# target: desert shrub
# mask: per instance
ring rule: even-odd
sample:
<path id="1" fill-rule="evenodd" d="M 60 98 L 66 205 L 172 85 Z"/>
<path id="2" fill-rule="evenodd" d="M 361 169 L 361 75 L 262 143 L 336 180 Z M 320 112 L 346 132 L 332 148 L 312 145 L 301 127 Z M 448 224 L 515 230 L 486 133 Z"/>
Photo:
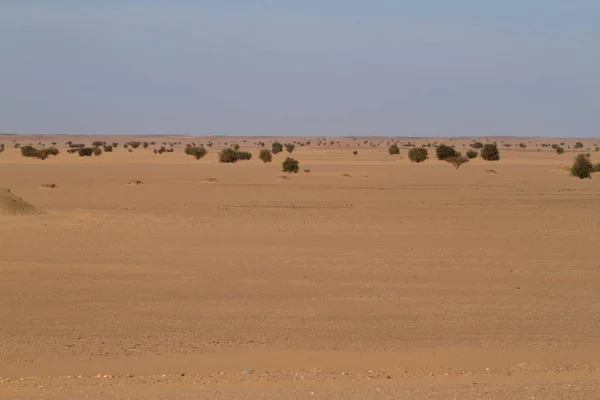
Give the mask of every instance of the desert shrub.
<path id="1" fill-rule="evenodd" d="M 456 155 L 458 156 L 449 157 L 444 160 L 445 161 L 451 164 L 457 169 L 462 165 L 468 162 L 469 162 L 469 158 L 465 157 L 466 156 Z"/>
<path id="2" fill-rule="evenodd" d="M 103 141 L 93 141 L 92 144 L 93 147 L 100 147 L 105 145 L 107 143 Z"/>
<path id="3" fill-rule="evenodd" d="M 39 150 L 29 145 L 26 145 L 21 147 L 21 152 L 22 156 L 27 157 L 36 157 Z"/>
<path id="4" fill-rule="evenodd" d="M 166 152 L 166 150 L 165 146 L 161 146 L 156 152 L 159 154 L 164 154 L 162 153 Z"/>
<path id="5" fill-rule="evenodd" d="M 571 168 L 571 175 L 577 177 L 581 179 L 587 178 L 591 178 L 591 175 L 594 169 L 594 167 L 588 156 L 584 154 L 578 154 L 575 159 L 573 164 Z"/>
<path id="6" fill-rule="evenodd" d="M 559 146 L 557 146 L 555 150 L 557 154 L 563 154 L 564 152 L 564 148 Z"/>
<path id="7" fill-rule="evenodd" d="M 436 149 L 436 155 L 439 161 L 440 160 L 445 160 L 449 158 L 456 157 L 460 154 L 452 147 L 444 144 L 440 144 Z"/>
<path id="8" fill-rule="evenodd" d="M 232 148 L 224 148 L 219 154 L 219 162 L 224 163 L 236 163 L 237 161 L 248 160 L 252 159 L 252 154 L 248 152 L 240 151 L 236 151 Z"/>
<path id="9" fill-rule="evenodd" d="M 113 150 L 113 146 L 109 145 L 104 145 L 103 148 L 104 152 L 112 152 Z"/>
<path id="10" fill-rule="evenodd" d="M 88 157 L 93 155 L 94 151 L 94 148 L 88 147 L 78 148 L 78 153 L 80 157 L 88 156 Z"/>
<path id="11" fill-rule="evenodd" d="M 270 150 L 266 149 L 262 149 L 259 153 L 259 159 L 265 163 L 271 162 L 272 160 L 272 154 Z"/>
<path id="12" fill-rule="evenodd" d="M 142 143 L 138 141 L 130 141 L 132 142 L 128 142 L 126 145 L 130 146 L 134 149 L 137 149 L 140 145 L 141 147 Z"/>
<path id="13" fill-rule="evenodd" d="M 477 157 L 479 153 L 473 150 L 470 150 L 466 152 L 466 156 L 470 159 L 473 159 Z"/>
<path id="14" fill-rule="evenodd" d="M 592 168 L 592 172 L 595 173 L 600 172 L 600 163 L 595 163 L 597 164 L 594 164 Z"/>
<path id="15" fill-rule="evenodd" d="M 287 143 L 284 145 L 287 152 L 291 154 L 294 151 L 295 145 L 291 143 Z"/>
<path id="16" fill-rule="evenodd" d="M 277 141 L 272 144 L 272 149 L 271 149 L 273 154 L 277 154 L 283 151 L 283 145 Z"/>
<path id="17" fill-rule="evenodd" d="M 551 148 L 555 150 L 560 146 L 557 144 L 552 144 L 551 147 Z"/>
<path id="18" fill-rule="evenodd" d="M 600 151 L 600 146 L 595 146 L 595 148 L 594 148 L 596 152 Z"/>
<path id="19" fill-rule="evenodd" d="M 198 160 L 205 156 L 207 153 L 206 149 L 203 147 L 195 147 L 189 146 L 191 147 L 186 147 L 184 151 L 186 153 L 185 154 L 193 156 L 196 160 Z"/>
<path id="20" fill-rule="evenodd" d="M 409 151 L 408 156 L 411 161 L 416 163 L 420 163 L 428 159 L 428 153 L 427 149 L 420 147 L 416 147 L 414 148 L 413 148 Z"/>
<path id="21" fill-rule="evenodd" d="M 584 147 L 583 143 L 581 142 L 576 142 L 573 148 L 576 149 L 580 149 Z"/>
<path id="22" fill-rule="evenodd" d="M 233 144 L 232 148 L 233 148 L 234 151 L 238 151 L 240 148 L 241 147 L 237 144 Z"/>
<path id="23" fill-rule="evenodd" d="M 304 169 L 304 173 L 309 173 L 312 171 L 309 169 Z"/>
<path id="24" fill-rule="evenodd" d="M 158 149 L 154 149 L 153 152 L 154 154 L 158 154 Z"/>
<path id="25" fill-rule="evenodd" d="M 283 172 L 294 173 L 298 173 L 299 169 L 299 162 L 296 160 L 292 158 L 287 157 L 282 163 L 282 168 Z"/>
<path id="26" fill-rule="evenodd" d="M 354 152 L 353 150 L 353 154 L 356 156 L 358 153 L 359 152 L 355 150 Z"/>
<path id="27" fill-rule="evenodd" d="M 97 147 L 93 149 L 93 155 L 96 156 L 100 156 L 102 153 L 102 149 L 98 147 Z"/>
<path id="28" fill-rule="evenodd" d="M 475 149 L 479 149 L 483 148 L 483 143 L 479 142 L 475 142 L 470 145 L 470 146 Z"/>
<path id="29" fill-rule="evenodd" d="M 5 146 L 4 144 L 0 144 L 0 153 L 4 151 L 5 150 Z"/>
<path id="30" fill-rule="evenodd" d="M 112 146 L 113 148 L 117 148 L 119 144 L 120 143 L 114 142 L 113 141 Z"/>
<path id="31" fill-rule="evenodd" d="M 388 151 L 390 155 L 396 155 L 400 154 L 400 150 L 397 144 L 395 143 L 393 143 L 393 144 L 389 146 Z"/>
<path id="32" fill-rule="evenodd" d="M 77 153 L 80 149 L 75 148 L 71 148 L 67 150 L 67 153 L 72 154 Z"/>
<path id="33" fill-rule="evenodd" d="M 500 158 L 500 154 L 498 148 L 496 144 L 486 144 L 481 151 L 481 158 L 487 161 L 498 161 Z"/>
<path id="34" fill-rule="evenodd" d="M 26 157 L 37 158 L 43 160 L 45 160 L 48 156 L 53 155 L 55 156 L 59 154 L 59 150 L 53 147 L 46 149 L 37 149 L 29 145 L 21 147 L 21 152 L 22 156 Z"/>
<path id="35" fill-rule="evenodd" d="M 524 143 L 520 143 L 519 146 L 520 148 L 524 149 L 528 146 Z"/>
<path id="36" fill-rule="evenodd" d="M 145 149 L 147 149 L 149 145 L 149 143 L 147 142 L 143 142 L 142 147 Z"/>
<path id="37" fill-rule="evenodd" d="M 236 151 L 236 156 L 237 160 L 246 161 L 250 160 L 252 158 L 252 154 L 250 152 L 242 151 Z"/>

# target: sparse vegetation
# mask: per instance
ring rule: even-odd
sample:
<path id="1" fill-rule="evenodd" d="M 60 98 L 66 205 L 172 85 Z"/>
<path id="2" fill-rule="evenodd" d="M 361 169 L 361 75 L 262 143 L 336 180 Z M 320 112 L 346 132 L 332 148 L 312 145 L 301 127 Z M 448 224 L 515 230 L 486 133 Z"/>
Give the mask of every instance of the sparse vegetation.
<path id="1" fill-rule="evenodd" d="M 295 145 L 292 143 L 287 143 L 284 145 L 287 152 L 291 154 L 294 150 L 295 149 Z"/>
<path id="2" fill-rule="evenodd" d="M 265 163 L 273 162 L 272 161 L 272 154 L 270 150 L 266 149 L 262 149 L 259 153 L 259 159 Z"/>
<path id="3" fill-rule="evenodd" d="M 55 156 L 59 154 L 59 150 L 53 147 L 46 149 L 37 149 L 29 145 L 21 147 L 21 152 L 22 156 L 27 157 L 36 158 L 41 160 L 45 160 L 48 156 L 53 155 Z"/>
<path id="4" fill-rule="evenodd" d="M 412 162 L 419 163 L 420 163 L 428 159 L 428 153 L 427 149 L 420 147 L 415 147 L 411 149 L 410 149 L 408 154 L 409 158 Z"/>
<path id="5" fill-rule="evenodd" d="M 232 148 L 224 148 L 219 154 L 219 162 L 224 163 L 235 163 L 238 161 L 250 160 L 252 158 L 252 154 L 248 152 L 241 151 L 237 151 Z"/>
<path id="6" fill-rule="evenodd" d="M 81 157 L 88 156 L 86 157 L 91 157 L 94 153 L 94 148 L 90 147 L 85 147 L 77 149 L 78 155 Z"/>
<path id="7" fill-rule="evenodd" d="M 483 147 L 483 143 L 479 142 L 475 142 L 470 145 L 473 149 L 482 149 Z"/>
<path id="8" fill-rule="evenodd" d="M 299 162 L 296 160 L 292 158 L 287 157 L 282 163 L 282 168 L 283 172 L 292 173 L 298 173 L 299 169 Z"/>
<path id="9" fill-rule="evenodd" d="M 353 150 L 353 154 L 355 157 L 358 153 L 359 152 L 355 150 L 354 152 Z"/>
<path id="10" fill-rule="evenodd" d="M 136 141 L 132 141 L 125 144 L 125 147 L 129 146 L 133 148 L 133 149 L 137 149 L 138 147 L 142 145 L 142 142 Z"/>
<path id="11" fill-rule="evenodd" d="M 440 144 L 436 149 L 436 155 L 439 161 L 440 160 L 446 160 L 450 158 L 456 157 L 460 155 L 453 147 L 444 144 Z"/>
<path id="12" fill-rule="evenodd" d="M 109 145 L 104 145 L 103 147 L 103 151 L 106 152 L 112 152 L 113 150 L 113 146 Z"/>
<path id="13" fill-rule="evenodd" d="M 394 155 L 398 155 L 400 154 L 400 150 L 398 145 L 395 143 L 391 144 L 388 149 L 389 154 L 393 156 Z"/>
<path id="14" fill-rule="evenodd" d="M 102 149 L 99 147 L 97 147 L 93 149 L 93 155 L 96 156 L 100 156 L 102 153 Z"/>
<path id="15" fill-rule="evenodd" d="M 559 146 L 558 146 L 555 148 L 556 154 L 563 154 L 564 152 L 564 148 Z"/>
<path id="16" fill-rule="evenodd" d="M 496 144 L 485 144 L 482 150 L 481 151 L 481 158 L 487 161 L 496 161 L 500 160 L 500 154 L 498 148 Z"/>
<path id="17" fill-rule="evenodd" d="M 571 175 L 580 178 L 580 179 L 591 178 L 591 175 L 594 171 L 594 166 L 586 154 L 578 154 L 575 159 L 573 164 L 571 168 Z"/>

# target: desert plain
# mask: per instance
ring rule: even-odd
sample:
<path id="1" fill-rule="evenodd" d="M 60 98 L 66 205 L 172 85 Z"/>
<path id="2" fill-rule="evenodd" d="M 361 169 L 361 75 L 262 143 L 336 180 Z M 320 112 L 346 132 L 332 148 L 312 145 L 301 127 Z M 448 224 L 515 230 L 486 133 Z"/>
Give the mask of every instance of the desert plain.
<path id="1" fill-rule="evenodd" d="M 568 176 L 574 155 L 589 152 L 594 163 L 600 162 L 594 139 L 582 139 L 584 149 L 572 149 L 575 139 L 511 138 L 478 138 L 481 142 L 498 141 L 502 159 L 492 162 L 477 157 L 458 169 L 435 158 L 435 147 L 429 148 L 429 161 L 411 164 L 404 146 L 398 156 L 389 155 L 387 141 L 451 144 L 464 153 L 474 138 L 434 139 L 328 138 L 318 147 L 316 138 L 149 137 L 27 136 L 0 135 L 5 151 L 0 154 L 0 185 L 40 210 L 30 215 L 0 214 L 0 399 L 587 399 L 600 399 L 600 176 L 582 180 Z M 291 156 L 300 162 L 299 174 L 281 172 L 285 150 L 267 164 L 258 160 L 259 141 L 270 142 L 312 142 L 295 148 Z M 96 158 L 67 154 L 67 140 L 89 144 L 93 139 L 122 144 Z M 42 160 L 23 157 L 14 144 L 56 143 L 61 154 Z M 253 159 L 232 164 L 219 164 L 216 153 L 235 142 L 253 154 Z M 183 153 L 186 143 L 215 143 L 200 161 Z M 129 140 L 156 141 L 154 145 L 129 152 L 121 146 Z M 152 153 L 163 142 L 175 142 L 174 153 Z M 564 155 L 541 144 L 565 142 Z"/>

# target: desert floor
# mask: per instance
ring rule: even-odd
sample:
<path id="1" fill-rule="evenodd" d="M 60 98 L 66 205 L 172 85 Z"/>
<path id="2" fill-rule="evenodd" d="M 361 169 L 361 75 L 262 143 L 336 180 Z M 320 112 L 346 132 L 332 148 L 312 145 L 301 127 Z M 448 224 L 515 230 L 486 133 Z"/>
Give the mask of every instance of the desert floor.
<path id="1" fill-rule="evenodd" d="M 0 155 L 0 184 L 46 213 L 29 216 L 0 215 L 0 399 L 18 399 L 600 399 L 600 178 L 577 180 L 566 171 L 577 151 L 567 150 L 562 156 L 547 148 L 537 151 L 536 143 L 557 143 L 556 139 L 505 139 L 511 143 L 527 142 L 527 150 L 501 148 L 501 161 L 473 160 L 459 169 L 433 158 L 421 164 L 411 164 L 405 148 L 394 158 L 387 153 L 387 140 L 375 149 L 346 138 L 332 146 L 296 146 L 292 156 L 300 161 L 300 174 L 281 173 L 282 152 L 269 165 L 258 161 L 256 139 L 218 139 L 201 161 L 184 154 L 181 144 L 173 152 L 155 156 L 150 149 L 123 150 L 88 158 L 65 153 L 64 137 L 56 137 L 61 154 L 44 161 L 22 157 L 12 142 L 50 142 L 52 137 L 0 137 L 7 149 Z M 218 164 L 216 154 L 226 140 L 253 152 L 254 159 L 236 164 Z M 202 138 L 149 138 L 158 141 L 205 142 Z M 458 150 L 472 139 L 454 139 Z M 588 139 L 593 162 L 600 159 Z M 39 188 L 50 182 L 57 188 Z M 86 136 L 72 141 L 92 141 Z"/>

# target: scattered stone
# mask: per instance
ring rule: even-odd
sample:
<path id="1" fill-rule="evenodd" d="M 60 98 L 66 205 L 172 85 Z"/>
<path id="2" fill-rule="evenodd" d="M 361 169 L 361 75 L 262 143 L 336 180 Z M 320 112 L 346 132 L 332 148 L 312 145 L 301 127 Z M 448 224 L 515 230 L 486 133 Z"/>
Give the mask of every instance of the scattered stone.
<path id="1" fill-rule="evenodd" d="M 48 183 L 40 185 L 41 188 L 56 188 L 57 186 L 56 184 L 52 183 Z"/>

